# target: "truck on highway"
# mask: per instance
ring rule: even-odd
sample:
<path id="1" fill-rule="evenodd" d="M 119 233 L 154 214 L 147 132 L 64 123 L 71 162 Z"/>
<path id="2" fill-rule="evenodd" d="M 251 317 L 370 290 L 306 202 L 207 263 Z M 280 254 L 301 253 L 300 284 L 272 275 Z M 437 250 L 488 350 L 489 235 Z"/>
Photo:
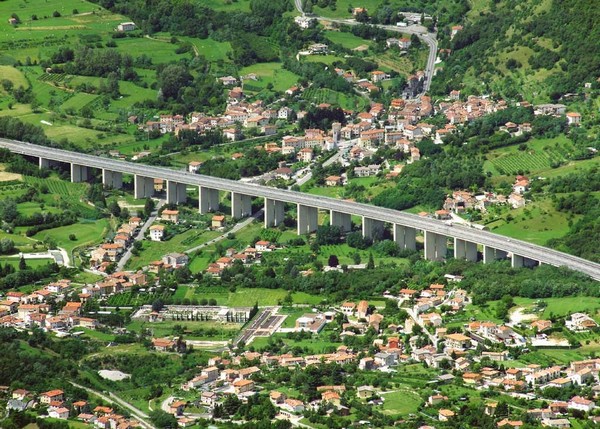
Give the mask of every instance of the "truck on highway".
<path id="1" fill-rule="evenodd" d="M 399 27 L 407 27 L 407 23 L 405 22 L 397 22 L 396 26 L 397 25 Z"/>

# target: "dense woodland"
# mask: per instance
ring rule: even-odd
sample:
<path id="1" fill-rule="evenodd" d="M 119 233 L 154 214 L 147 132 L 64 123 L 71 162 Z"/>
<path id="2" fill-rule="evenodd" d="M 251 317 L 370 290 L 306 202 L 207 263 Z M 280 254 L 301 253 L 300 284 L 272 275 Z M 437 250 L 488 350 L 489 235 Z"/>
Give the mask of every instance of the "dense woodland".
<path id="1" fill-rule="evenodd" d="M 538 12 L 538 1 L 505 0 L 491 2 L 490 10 L 480 13 L 478 17 L 464 23 L 464 29 L 446 44 L 452 51 L 443 70 L 433 82 L 432 92 L 439 95 L 448 94 L 450 90 L 463 87 L 463 79 L 468 72 L 487 83 L 483 92 L 490 92 L 490 82 L 497 80 L 498 85 L 493 87 L 507 97 L 519 97 L 519 86 L 515 82 L 513 73 L 524 67 L 533 70 L 552 70 L 543 82 L 544 91 L 551 98 L 556 100 L 563 94 L 580 90 L 584 82 L 596 82 L 600 68 L 600 28 L 597 24 L 600 20 L 600 9 L 594 0 L 552 0 L 550 10 Z M 510 53 L 523 45 L 534 52 L 524 65 Z M 497 55 L 503 51 L 508 52 L 508 60 L 500 62 Z M 475 93 L 479 90 L 475 87 L 469 87 L 469 93 Z M 509 37 L 497 37 L 510 33 Z M 541 39 L 550 43 L 540 43 Z"/>

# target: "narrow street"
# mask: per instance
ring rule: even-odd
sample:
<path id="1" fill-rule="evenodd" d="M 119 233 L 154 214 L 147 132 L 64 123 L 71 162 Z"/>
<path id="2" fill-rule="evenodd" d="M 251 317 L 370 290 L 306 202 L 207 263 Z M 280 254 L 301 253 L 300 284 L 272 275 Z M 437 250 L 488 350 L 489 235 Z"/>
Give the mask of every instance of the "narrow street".
<path id="1" fill-rule="evenodd" d="M 418 315 L 414 310 L 410 308 L 406 308 L 402 307 L 409 315 L 415 322 L 415 323 L 421 327 L 423 331 L 429 338 L 433 346 L 437 348 L 438 339 L 435 335 L 430 333 L 423 324 L 418 317 Z"/>
<path id="2" fill-rule="evenodd" d="M 229 234 L 233 234 L 244 228 L 263 215 L 264 210 L 260 208 L 253 216 L 246 218 L 242 221 L 235 224 L 232 228 L 221 235 L 209 241 L 184 251 L 184 253 L 189 254 L 201 249 L 212 244 L 214 244 L 226 238 Z"/>
<path id="3" fill-rule="evenodd" d="M 163 205 L 165 204 L 166 200 L 159 200 L 155 208 L 147 220 L 142 226 L 138 234 L 134 239 L 134 241 L 140 241 L 144 239 L 144 236 L 147 230 L 157 218 L 158 212 Z M 133 247 L 133 243 L 127 250 L 123 256 L 119 261 L 117 265 L 116 271 L 122 271 L 128 261 L 132 255 L 131 251 Z"/>
<path id="4" fill-rule="evenodd" d="M 84 390 L 102 399 L 110 404 L 115 404 L 127 409 L 131 412 L 132 416 L 139 420 L 142 426 L 147 429 L 158 429 L 152 425 L 147 414 L 130 404 L 117 396 L 111 392 L 108 392 L 108 396 L 103 393 L 84 386 L 71 381 L 68 382 L 76 387 Z"/>

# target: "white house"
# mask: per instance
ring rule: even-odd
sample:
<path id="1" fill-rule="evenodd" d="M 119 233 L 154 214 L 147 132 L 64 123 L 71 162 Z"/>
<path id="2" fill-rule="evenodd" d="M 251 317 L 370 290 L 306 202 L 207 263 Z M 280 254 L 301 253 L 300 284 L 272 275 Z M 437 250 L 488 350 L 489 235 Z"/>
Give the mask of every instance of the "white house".
<path id="1" fill-rule="evenodd" d="M 118 31 L 121 32 L 132 31 L 136 29 L 136 27 L 135 23 L 131 22 L 123 22 L 125 23 L 120 23 L 117 28 Z"/>
<path id="2" fill-rule="evenodd" d="M 592 401 L 579 396 L 574 396 L 568 403 L 568 409 L 574 409 L 579 410 L 584 412 L 588 412 L 592 411 L 595 407 L 595 403 Z"/>
<path id="3" fill-rule="evenodd" d="M 153 241 L 161 241 L 164 236 L 164 232 L 165 228 L 163 225 L 153 225 L 149 228 L 150 232 L 150 239 Z"/>
<path id="4" fill-rule="evenodd" d="M 196 173 L 199 171 L 200 167 L 202 164 L 202 162 L 198 161 L 192 161 L 188 163 L 188 171 L 191 173 Z"/>

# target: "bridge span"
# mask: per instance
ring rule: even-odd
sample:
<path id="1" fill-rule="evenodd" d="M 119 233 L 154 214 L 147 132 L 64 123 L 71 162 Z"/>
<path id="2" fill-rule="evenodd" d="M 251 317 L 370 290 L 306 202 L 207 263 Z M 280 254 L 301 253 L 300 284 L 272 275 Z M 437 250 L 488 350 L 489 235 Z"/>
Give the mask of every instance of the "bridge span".
<path id="1" fill-rule="evenodd" d="M 596 280 L 600 280 L 600 265 L 587 260 L 552 249 L 473 228 L 447 225 L 440 221 L 390 209 L 359 203 L 218 178 L 165 168 L 145 165 L 41 146 L 12 140 L 0 139 L 0 146 L 14 153 L 38 158 L 40 167 L 48 167 L 53 161 L 70 165 L 72 182 L 84 181 L 91 177 L 91 168 L 102 172 L 102 183 L 107 187 L 122 188 L 124 174 L 133 176 L 135 198 L 151 197 L 154 191 L 153 179 L 162 179 L 166 181 L 167 202 L 178 204 L 186 201 L 188 187 L 198 188 L 199 210 L 202 214 L 219 210 L 219 192 L 231 193 L 231 215 L 236 218 L 251 216 L 253 198 L 264 199 L 265 227 L 277 226 L 283 222 L 287 203 L 297 207 L 297 234 L 306 234 L 317 230 L 319 209 L 328 211 L 331 224 L 339 226 L 347 232 L 352 228 L 351 216 L 362 217 L 362 232 L 365 237 L 377 236 L 387 225 L 391 226 L 394 240 L 403 249 L 416 249 L 416 234 L 421 231 L 424 236 L 424 257 L 429 260 L 444 260 L 447 254 L 449 238 L 453 241 L 454 258 L 477 261 L 480 247 L 484 263 L 509 257 L 514 267 L 547 264 L 566 267 L 585 274 Z"/>

